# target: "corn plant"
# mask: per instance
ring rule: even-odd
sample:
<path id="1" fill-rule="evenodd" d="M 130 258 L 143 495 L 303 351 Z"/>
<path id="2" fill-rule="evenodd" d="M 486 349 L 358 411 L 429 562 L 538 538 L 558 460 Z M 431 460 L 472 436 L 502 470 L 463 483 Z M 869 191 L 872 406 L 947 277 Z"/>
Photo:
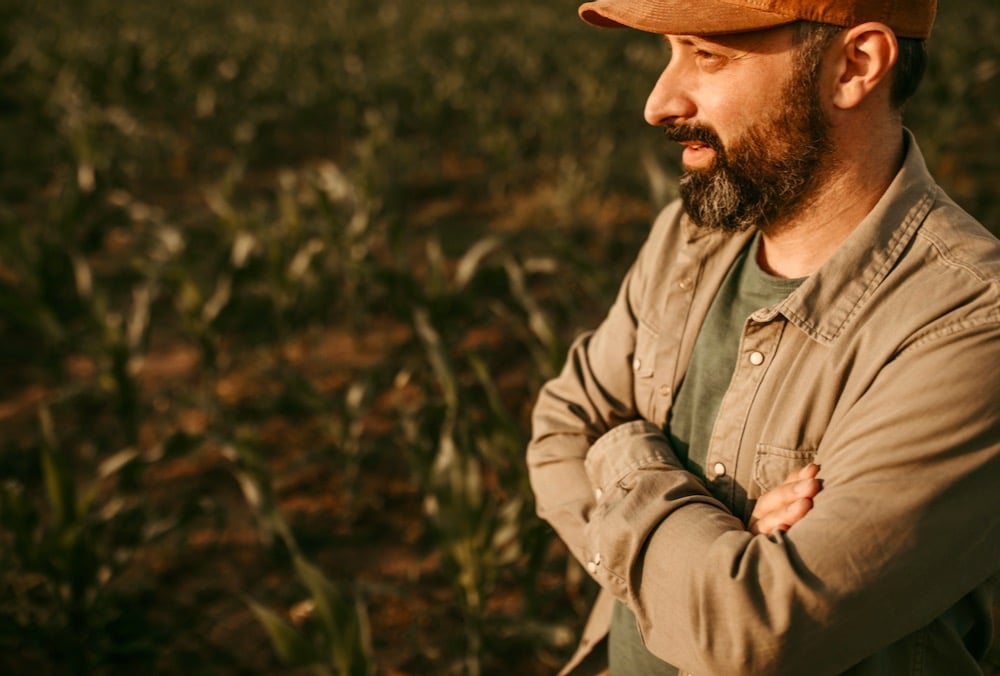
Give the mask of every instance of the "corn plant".
<path id="1" fill-rule="evenodd" d="M 340 674 L 347 676 L 367 676 L 373 672 L 374 665 L 367 612 L 361 596 L 330 580 L 301 550 L 290 526 L 277 506 L 261 449 L 250 439 L 245 438 L 228 446 L 226 452 L 233 464 L 232 469 L 246 500 L 257 516 L 262 537 L 271 544 L 276 537 L 291 555 L 297 580 L 307 589 L 308 597 L 295 605 L 292 613 L 298 626 L 273 610 L 248 597 L 245 601 L 267 633 L 277 656 L 288 666 L 303 667 L 319 675 Z"/>
<path id="2" fill-rule="evenodd" d="M 465 671 L 472 676 L 478 676 L 481 670 L 482 635 L 486 596 L 495 577 L 496 554 L 494 538 L 501 517 L 499 506 L 484 493 L 482 462 L 468 446 L 470 439 L 461 415 L 456 377 L 437 332 L 431 324 L 426 311 L 418 310 L 414 318 L 417 331 L 424 344 L 444 401 L 445 411 L 439 435 L 437 452 L 430 475 L 429 491 L 425 499 L 425 510 L 442 542 L 442 549 L 455 570 L 457 591 L 466 626 L 466 648 Z"/>
<path id="3" fill-rule="evenodd" d="M 466 625 L 465 673 L 480 674 L 487 629 L 486 603 L 501 570 L 528 556 L 528 567 L 537 570 L 548 538 L 532 515 L 526 476 L 520 461 L 526 439 L 522 427 L 505 406 L 487 362 L 476 354 L 456 356 L 434 323 L 445 320 L 427 308 L 418 308 L 413 315 L 414 330 L 422 345 L 443 412 L 437 422 L 437 445 L 426 473 L 425 513 L 455 576 L 457 595 Z M 490 237 L 475 243 L 455 265 L 453 274 L 446 273 L 440 249 L 430 248 L 433 280 L 428 286 L 439 294 L 431 300 L 448 307 L 441 297 L 465 293 L 477 275 L 495 258 L 500 259 L 500 270 L 506 281 L 506 291 L 484 301 L 491 314 L 511 325 L 525 329 L 519 336 L 541 370 L 549 375 L 559 344 L 543 310 L 527 288 L 524 269 L 499 238 Z"/>
<path id="4" fill-rule="evenodd" d="M 104 487 L 139 457 L 129 450 L 109 457 L 98 466 L 86 485 L 79 485 L 80 472 L 69 449 L 58 438 L 50 408 L 39 408 L 40 445 L 39 456 L 44 499 L 38 502 L 21 481 L 9 479 L 0 488 L 0 556 L 4 592 L 0 595 L 0 617 L 10 631 L 4 643 L 13 635 L 22 643 L 21 649 L 56 655 L 59 663 L 72 673 L 84 673 L 109 662 L 152 652 L 155 646 L 141 633 L 148 628 L 143 614 L 117 585 L 137 550 L 155 538 L 164 536 L 169 529 L 163 529 L 155 535 L 143 530 L 147 520 L 141 503 L 110 497 Z"/>
<path id="5" fill-rule="evenodd" d="M 309 597 L 295 606 L 291 614 L 298 626 L 258 602 L 248 599 L 247 603 L 268 634 L 278 656 L 285 665 L 308 668 L 316 674 L 341 674 L 347 676 L 367 676 L 374 672 L 370 632 L 365 605 L 360 595 L 351 593 L 330 581 L 318 568 L 298 552 L 293 557 L 296 576 L 309 592 Z"/>

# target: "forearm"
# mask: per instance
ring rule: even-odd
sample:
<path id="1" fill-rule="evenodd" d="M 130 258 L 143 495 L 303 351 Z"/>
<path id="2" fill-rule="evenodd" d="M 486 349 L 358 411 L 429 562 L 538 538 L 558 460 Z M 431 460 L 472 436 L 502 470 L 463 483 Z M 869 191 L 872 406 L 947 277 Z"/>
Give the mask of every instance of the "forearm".
<path id="1" fill-rule="evenodd" d="M 594 490 L 584 469 L 584 460 L 593 442 L 614 426 L 638 416 L 634 403 L 632 373 L 620 365 L 630 362 L 635 333 L 635 321 L 631 308 L 630 294 L 634 292 L 635 267 L 626 277 L 616 300 L 602 324 L 594 331 L 579 336 L 570 347 L 566 361 L 559 375 L 545 384 L 541 389 L 532 414 L 532 438 L 527 449 L 526 459 L 538 515 L 550 523 L 575 556 L 583 563 L 583 530 L 595 501 Z"/>
<path id="2" fill-rule="evenodd" d="M 529 449 L 529 477 L 534 494 L 537 514 L 550 524 L 580 564 L 586 564 L 584 529 L 595 502 L 595 496 L 585 471 L 582 458 L 564 457 L 556 459 L 549 454 L 545 444 L 533 444 Z M 549 439 L 550 446 L 562 445 L 558 439 Z"/>
<path id="3" fill-rule="evenodd" d="M 793 654 L 796 646 L 810 645 L 797 637 L 825 624 L 809 616 L 810 606 L 823 606 L 822 597 L 807 576 L 793 574 L 794 553 L 783 533 L 772 537 L 754 536 L 709 493 L 695 476 L 684 470 L 657 427 L 644 423 L 633 423 L 615 429 L 598 442 L 586 465 L 592 481 L 599 483 L 602 495 L 585 530 L 587 560 L 598 561 L 596 579 L 634 611 L 646 647 L 666 661 L 697 673 L 801 673 Z M 823 660 L 803 654 L 814 673 Z"/>
<path id="4" fill-rule="evenodd" d="M 610 432 L 595 445 L 587 462 L 588 475 L 603 492 L 586 528 L 586 560 L 599 561 L 597 580 L 632 608 L 647 647 L 663 659 L 695 673 L 813 674 L 842 672 L 861 659 L 936 618 L 989 574 L 996 563 L 996 517 L 986 505 L 953 504 L 963 496 L 986 495 L 988 481 L 996 481 L 996 464 L 985 451 L 978 471 L 942 465 L 938 485 L 954 485 L 956 493 L 937 496 L 915 491 L 905 499 L 881 506 L 884 477 L 874 471 L 870 482 L 826 486 L 817 499 L 817 507 L 790 532 L 754 537 L 709 494 L 697 478 L 683 470 L 656 426 L 634 422 Z M 963 566 L 964 580 L 951 570 L 954 557 L 975 557 L 976 563 Z M 979 515 L 979 525 L 959 525 L 949 516 L 957 513 Z M 907 525 L 906 514 L 912 519 L 932 522 Z M 905 601 L 907 613 L 893 610 Z M 985 525 L 990 532 L 976 532 Z"/>

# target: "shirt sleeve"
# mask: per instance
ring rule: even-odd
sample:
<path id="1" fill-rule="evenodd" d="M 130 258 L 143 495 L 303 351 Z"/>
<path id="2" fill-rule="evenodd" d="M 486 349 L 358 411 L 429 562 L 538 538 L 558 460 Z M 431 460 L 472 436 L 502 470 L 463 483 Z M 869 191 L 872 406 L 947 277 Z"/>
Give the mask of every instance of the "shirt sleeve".
<path id="1" fill-rule="evenodd" d="M 646 646 L 656 655 L 693 673 L 838 674 L 880 649 L 930 623 L 1000 570 L 1000 414 L 995 397 L 1000 388 L 1000 333 L 993 318 L 987 325 L 955 327 L 912 347 L 884 367 L 868 392 L 828 429 L 818 453 L 823 487 L 808 515 L 787 532 L 753 536 L 677 460 L 658 427 L 637 421 L 610 431 L 595 444 L 584 465 L 590 482 L 601 493 L 584 528 L 583 558 L 602 585 L 633 610 Z"/>
<path id="2" fill-rule="evenodd" d="M 626 346 L 634 342 L 635 331 L 628 300 L 629 291 L 634 279 L 634 271 L 630 271 L 608 316 L 595 331 L 581 336 L 572 344 L 562 374 L 542 387 L 532 417 L 533 438 L 527 451 L 529 474 L 539 516 L 549 522 L 574 555 L 583 562 L 583 529 L 595 500 L 594 489 L 584 469 L 584 460 L 592 443 L 608 430 L 636 415 L 631 389 L 631 378 L 627 360 L 632 351 Z M 606 355 L 612 335 L 620 352 L 611 369 Z"/>
<path id="3" fill-rule="evenodd" d="M 583 530 L 595 501 L 594 489 L 584 469 L 584 460 L 592 444 L 610 429 L 637 418 L 632 364 L 635 351 L 639 307 L 647 277 L 647 270 L 653 263 L 664 229 L 677 220 L 679 206 L 672 206 L 662 213 L 633 265 L 627 273 L 607 316 L 595 331 L 580 336 L 572 345 L 561 373 L 541 388 L 532 416 L 532 439 L 527 448 L 527 463 L 538 515 L 550 523 L 575 557 L 585 564 Z"/>

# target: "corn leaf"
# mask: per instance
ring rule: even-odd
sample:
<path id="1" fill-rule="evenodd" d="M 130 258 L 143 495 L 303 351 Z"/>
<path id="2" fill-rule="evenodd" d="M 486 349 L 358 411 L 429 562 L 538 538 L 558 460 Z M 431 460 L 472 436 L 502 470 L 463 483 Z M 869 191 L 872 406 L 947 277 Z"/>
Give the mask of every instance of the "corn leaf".
<path id="1" fill-rule="evenodd" d="M 316 651 L 310 642 L 288 623 L 283 620 L 278 614 L 248 598 L 246 602 L 268 634 L 276 653 L 283 663 L 293 666 L 303 666 L 317 663 Z"/>

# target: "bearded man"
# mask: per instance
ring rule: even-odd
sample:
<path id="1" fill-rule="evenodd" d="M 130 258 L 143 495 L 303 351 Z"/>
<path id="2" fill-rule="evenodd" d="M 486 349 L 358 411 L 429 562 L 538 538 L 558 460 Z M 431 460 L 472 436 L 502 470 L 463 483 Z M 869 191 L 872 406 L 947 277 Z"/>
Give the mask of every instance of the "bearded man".
<path id="1" fill-rule="evenodd" d="M 936 8 L 933 0 L 597 0 L 580 6 L 582 19 L 599 26 L 626 26 L 663 35 L 672 53 L 646 104 L 645 119 L 684 147 L 680 200 L 662 211 L 602 325 L 574 341 L 562 373 L 543 387 L 535 407 L 527 457 L 537 508 L 602 588 L 579 649 L 563 673 L 662 674 L 978 674 L 993 637 L 991 615 L 1000 559 L 1000 242 L 946 196 L 929 175 L 913 135 L 903 127 L 901 108 L 920 82 Z"/>

